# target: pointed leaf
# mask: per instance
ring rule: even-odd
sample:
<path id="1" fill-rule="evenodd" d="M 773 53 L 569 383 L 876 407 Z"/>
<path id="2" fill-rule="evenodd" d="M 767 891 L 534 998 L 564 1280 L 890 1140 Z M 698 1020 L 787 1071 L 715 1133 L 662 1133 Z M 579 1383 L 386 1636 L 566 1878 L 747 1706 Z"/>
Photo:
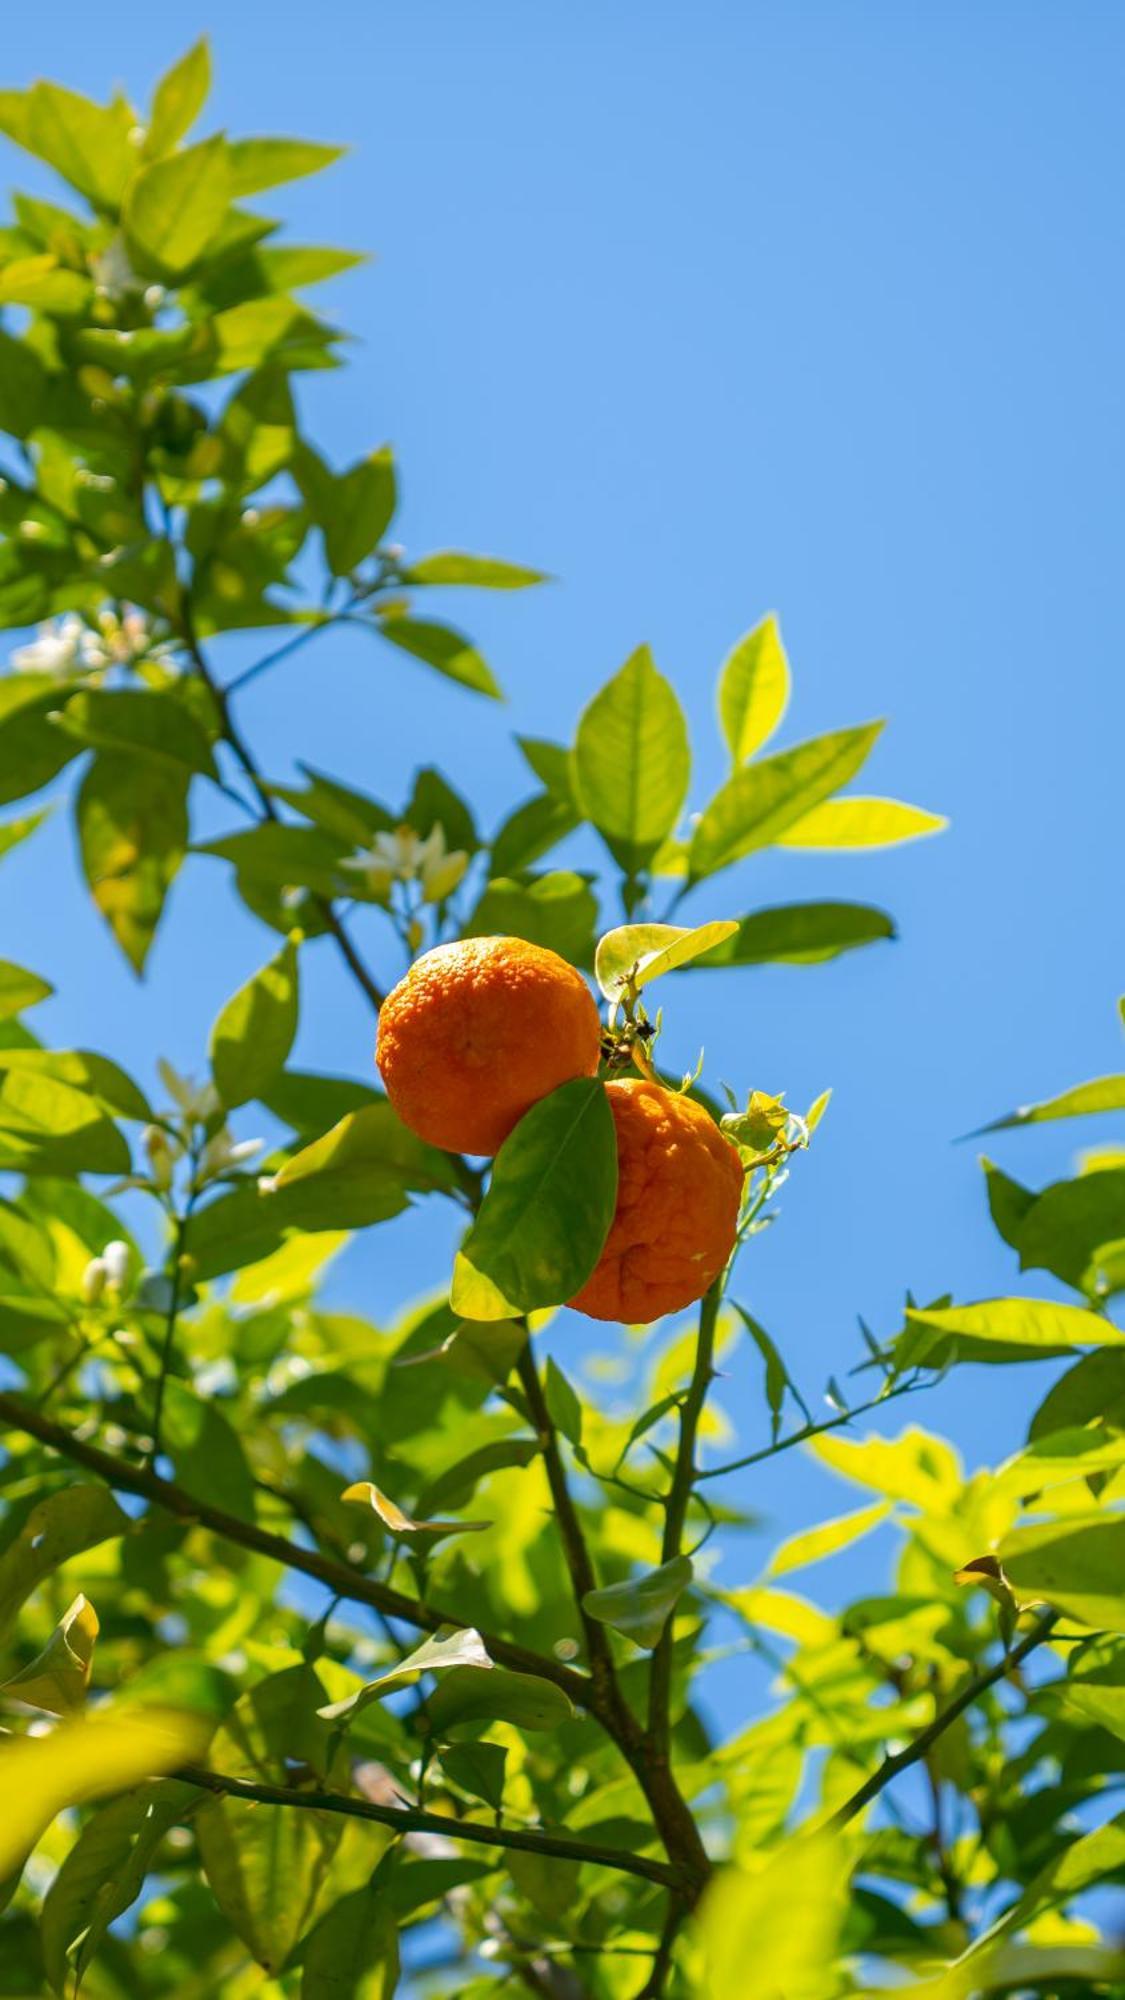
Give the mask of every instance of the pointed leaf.
<path id="1" fill-rule="evenodd" d="M 343 157 L 345 148 L 286 138 L 263 137 L 232 141 L 229 146 L 232 195 L 239 198 L 319 171 Z"/>
<path id="2" fill-rule="evenodd" d="M 804 1531 L 782 1542 L 773 1555 L 766 1572 L 767 1576 L 779 1576 L 827 1557 L 848 1546 L 880 1525 L 891 1512 L 891 1503 L 879 1502 Z"/>
<path id="3" fill-rule="evenodd" d="M 1108 1075 L 1080 1084 L 1036 1104 L 1019 1107 L 1011 1113 L 978 1130 L 983 1133 L 1014 1128 L 1029 1124 L 1114 1111 L 1125 1110 L 1125 1075 Z"/>
<path id="4" fill-rule="evenodd" d="M 81 1592 L 69 1606 L 43 1649 L 24 1669 L 0 1685 L 0 1692 L 56 1715 L 63 1715 L 82 1708 L 90 1680 L 94 1647 L 99 1630 L 98 1614 Z"/>
<path id="5" fill-rule="evenodd" d="M 648 647 L 640 647 L 590 703 L 579 720 L 573 756 L 574 785 L 580 809 L 603 836 L 615 858 L 627 870 L 642 868 L 676 823 L 685 800 L 690 776 L 691 762 L 686 723 L 673 687 L 657 670 Z"/>
<path id="6" fill-rule="evenodd" d="M 740 928 L 737 921 L 720 920 L 693 927 L 654 923 L 622 926 L 607 933 L 599 940 L 594 966 L 599 986 L 607 999 L 616 1000 L 628 983 L 638 991 L 658 977 L 685 964 L 733 938 Z"/>
<path id="7" fill-rule="evenodd" d="M 460 1630 L 443 1626 L 391 1670 L 365 1685 L 349 1698 L 319 1708 L 317 1712 L 324 1720 L 336 1723 L 352 1717 L 375 1700 L 380 1700 L 403 1686 L 412 1684 L 422 1672 L 439 1672 L 453 1668 L 493 1671 L 493 1663 L 477 1631 L 471 1627 Z"/>
<path id="8" fill-rule="evenodd" d="M 606 1241 L 616 1202 L 617 1166 L 615 1130 L 604 1085 L 596 1079 L 576 1079 L 544 1097 L 520 1122 L 497 1154 L 488 1193 L 455 1261 L 452 1295 L 453 1310 L 475 1320 L 508 1319 L 538 1307 L 563 1303 L 585 1284 Z"/>
<path id="9" fill-rule="evenodd" d="M 6 1019 L 17 1014 L 51 996 L 54 991 L 53 986 L 38 975 L 8 961 L 0 961 L 0 1019 Z"/>
<path id="10" fill-rule="evenodd" d="M 656 1646 L 680 1597 L 692 1581 L 693 1567 L 689 1557 L 679 1556 L 646 1574 L 585 1593 L 582 1603 L 588 1615 L 622 1633 L 643 1649 L 650 1650 Z"/>
<path id="11" fill-rule="evenodd" d="M 128 240 L 146 262 L 171 278 L 180 277 L 195 263 L 215 237 L 224 220 L 235 187 L 226 143 L 219 135 L 144 167 L 129 186 L 122 217 Z"/>
<path id="12" fill-rule="evenodd" d="M 372 1881 L 342 1897 L 314 1927 L 303 1947 L 300 2000 L 351 2000 L 362 1994 L 362 2000 L 392 2000 L 399 1980 L 399 1958 L 395 1913 L 386 1890 Z"/>
<path id="13" fill-rule="evenodd" d="M 370 1481 L 364 1481 L 350 1485 L 340 1496 L 343 1501 L 370 1508 L 393 1535 L 436 1539 L 455 1534 L 481 1531 L 492 1524 L 482 1521 L 436 1520 L 415 1520 Z"/>
<path id="14" fill-rule="evenodd" d="M 169 887 L 181 864 L 188 840 L 187 794 L 188 776 L 122 753 L 99 752 L 89 767 L 75 806 L 84 872 L 95 902 L 135 971 L 141 972 L 153 941 Z"/>
<path id="15" fill-rule="evenodd" d="M 453 551 L 442 551 L 417 559 L 401 572 L 402 582 L 413 585 L 447 585 L 470 586 L 498 589 L 517 589 L 548 580 L 543 572 L 501 560 Z"/>
<path id="16" fill-rule="evenodd" d="M 834 850 L 891 846 L 942 830 L 949 824 L 944 817 L 892 799 L 847 796 L 825 800 L 778 836 L 780 846 Z"/>
<path id="17" fill-rule="evenodd" d="M 790 672 L 775 614 L 770 615 L 736 644 L 721 668 L 718 690 L 719 715 L 723 731 L 734 765 L 744 764 L 768 740 L 785 714 L 790 692 Z"/>
<path id="18" fill-rule="evenodd" d="M 782 833 L 856 773 L 872 749 L 883 725 L 877 722 L 821 736 L 738 769 L 708 804 L 694 829 L 689 856 L 689 875 L 694 880 L 710 875 L 750 853 L 777 841 Z"/>
<path id="19" fill-rule="evenodd" d="M 209 1051 L 212 1071 L 221 1101 L 228 1110 L 260 1096 L 278 1079 L 289 1054 L 297 1030 L 299 1003 L 298 953 L 290 940 L 274 960 L 250 979 L 225 1005 L 212 1028 Z"/>
<path id="20" fill-rule="evenodd" d="M 379 635 L 400 649 L 433 667 L 444 676 L 491 698 L 501 698 L 500 687 L 483 657 L 465 636 L 453 628 L 439 623 L 397 615 L 380 618 L 376 628 Z"/>
<path id="21" fill-rule="evenodd" d="M 204 36 L 160 78 L 155 88 L 144 149 L 150 157 L 158 157 L 170 151 L 191 127 L 205 103 L 210 90 L 211 72 L 209 45 Z"/>

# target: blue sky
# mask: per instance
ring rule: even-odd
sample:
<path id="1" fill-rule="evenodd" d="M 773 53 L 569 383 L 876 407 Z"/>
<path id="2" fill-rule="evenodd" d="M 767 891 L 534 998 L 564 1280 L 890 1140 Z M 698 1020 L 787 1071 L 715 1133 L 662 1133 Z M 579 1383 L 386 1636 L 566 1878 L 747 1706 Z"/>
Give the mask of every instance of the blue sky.
<path id="1" fill-rule="evenodd" d="M 458 606 L 511 695 L 506 711 L 475 700 L 349 635 L 310 650 L 247 693 L 241 716 L 265 766 L 279 778 L 294 751 L 382 795 L 405 795 L 410 767 L 433 759 L 478 799 L 486 825 L 528 789 L 511 731 L 568 736 L 578 709 L 638 641 L 647 640 L 688 706 L 702 798 L 722 773 L 712 678 L 728 645 L 770 607 L 779 610 L 796 680 L 787 740 L 879 715 L 890 718 L 864 784 L 949 813 L 943 838 L 867 859 L 780 855 L 741 865 L 699 902 L 706 916 L 821 894 L 875 900 L 896 912 L 901 940 L 824 968 L 685 978 L 673 994 L 669 1054 L 690 1063 L 703 1040 L 710 1072 L 807 1100 L 830 1083 L 836 1097 L 812 1156 L 793 1173 L 781 1223 L 749 1254 L 738 1289 L 813 1390 L 857 1356 L 855 1313 L 890 1331 L 906 1290 L 969 1299 L 1014 1287 L 1012 1259 L 990 1232 L 974 1148 L 952 1140 L 1012 1104 L 1120 1064 L 1120 849 L 1122 420 L 1119 91 L 1125 16 L 1111 5 L 595 5 L 317 4 L 214 8 L 63 1 L 6 23 L 5 83 L 48 74 L 96 94 L 120 80 L 137 97 L 202 28 L 214 33 L 216 124 L 351 142 L 344 164 L 279 198 L 294 240 L 331 240 L 377 252 L 377 261 L 320 295 L 358 337 L 347 373 L 312 380 L 305 408 L 339 460 L 393 440 L 405 494 L 400 534 L 412 550 L 454 545 L 539 563 L 559 580 L 540 592 Z M 106 1048 L 148 1080 L 157 1051 L 199 1067 L 213 1013 L 272 947 L 212 862 L 187 867 L 143 988 L 133 982 L 82 895 L 63 817 L 0 868 L 5 954 L 40 969 L 60 990 L 37 1018 L 52 1041 Z M 337 1296 L 379 1317 L 428 1284 L 452 1244 L 448 1219 L 425 1210 L 353 1249 L 334 1282 Z M 1042 1371 L 971 1371 L 908 1414 L 951 1433 L 975 1462 L 1017 1444 Z M 312 1067 L 370 1075 L 371 1022 L 321 949 L 312 960 L 298 1058 Z M 793 1456 L 740 1495 L 790 1526 L 849 1502 Z M 1050 1179 L 1085 1133 L 1058 1129 L 996 1141 L 997 1156 L 1029 1181 Z M 749 1357 L 727 1392 L 739 1423 L 761 1423 Z M 575 1358 L 590 1342 L 575 1321 L 558 1328 L 558 1351 Z M 730 1558 L 731 1585 L 752 1573 L 752 1547 Z M 36 177 L 5 148 L 5 176 Z"/>

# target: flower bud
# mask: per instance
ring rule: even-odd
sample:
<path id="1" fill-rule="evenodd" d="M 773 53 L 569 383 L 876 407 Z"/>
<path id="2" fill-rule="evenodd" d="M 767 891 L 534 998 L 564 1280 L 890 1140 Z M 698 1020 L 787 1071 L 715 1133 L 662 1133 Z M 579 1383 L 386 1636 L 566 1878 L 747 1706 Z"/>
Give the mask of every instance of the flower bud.
<path id="1" fill-rule="evenodd" d="M 105 1290 L 109 1274 L 104 1260 L 98 1256 L 89 1261 L 84 1270 L 81 1282 L 81 1295 L 86 1304 L 96 1304 Z"/>
<path id="2" fill-rule="evenodd" d="M 106 1245 L 101 1254 L 101 1260 L 105 1268 L 108 1283 L 119 1292 L 124 1286 L 128 1275 L 130 1260 L 129 1246 L 123 1240 L 115 1239 Z"/>

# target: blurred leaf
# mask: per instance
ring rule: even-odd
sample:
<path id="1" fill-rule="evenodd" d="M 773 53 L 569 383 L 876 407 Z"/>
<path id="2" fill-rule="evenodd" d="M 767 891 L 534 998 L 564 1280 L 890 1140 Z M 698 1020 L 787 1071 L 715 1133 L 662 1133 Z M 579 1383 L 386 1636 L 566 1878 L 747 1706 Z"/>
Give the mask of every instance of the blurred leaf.
<path id="1" fill-rule="evenodd" d="M 68 687 L 49 676 L 27 673 L 0 679 L 0 805 L 27 797 L 52 780 L 79 752 L 79 744 L 50 719 L 66 698 Z"/>
<path id="2" fill-rule="evenodd" d="M 378 634 L 395 646 L 430 665 L 447 678 L 493 698 L 501 698 L 501 690 L 490 669 L 478 651 L 463 634 L 445 625 L 400 615 L 381 617 L 376 628 Z"/>
<path id="3" fill-rule="evenodd" d="M 103 1711 L 88 1719 L 64 1722 L 45 1737 L 0 1740 L 0 1778 L 7 1803 L 0 1831 L 0 1880 L 29 1851 L 58 1811 L 135 1785 L 140 1779 L 169 1772 L 202 1752 L 207 1733 L 196 1718 L 154 1708 L 119 1713 Z"/>
<path id="4" fill-rule="evenodd" d="M 129 136 L 134 122 L 132 111 L 121 96 L 106 108 L 53 82 L 40 81 L 26 93 L 5 93 L 0 129 L 53 168 L 98 207 L 113 209 L 137 161 Z"/>
<path id="5" fill-rule="evenodd" d="M 553 1424 L 577 1449 L 582 1444 L 583 1414 L 580 1399 L 569 1381 L 552 1357 L 548 1357 L 545 1374 L 544 1391 L 548 1412 Z"/>
<path id="6" fill-rule="evenodd" d="M 104 749 L 152 757 L 213 777 L 217 775 L 209 741 L 200 723 L 182 701 L 169 694 L 119 689 L 82 691 L 72 696 L 61 711 L 61 726 L 85 744 Z"/>
<path id="7" fill-rule="evenodd" d="M 37 975 L 9 961 L 0 960 L 0 1020 L 17 1014 L 51 996 L 55 989 L 51 984 Z"/>
<path id="8" fill-rule="evenodd" d="M 692 1581 L 693 1567 L 689 1557 L 680 1556 L 647 1573 L 585 1594 L 582 1601 L 588 1615 L 622 1633 L 640 1647 L 649 1650 L 656 1646 L 679 1598 Z"/>
<path id="9" fill-rule="evenodd" d="M 189 269 L 211 243 L 225 217 L 231 196 L 238 191 L 225 140 L 218 135 L 143 168 L 130 183 L 121 214 L 128 241 L 151 267 L 175 279 Z"/>
<path id="10" fill-rule="evenodd" d="M 777 841 L 781 834 L 859 771 L 883 727 L 878 722 L 821 736 L 738 769 L 713 797 L 696 824 L 689 853 L 689 877 L 694 880 L 717 872 L 753 851 Z"/>
<path id="11" fill-rule="evenodd" d="M 210 53 L 206 38 L 202 38 L 160 78 L 154 91 L 145 144 L 145 152 L 151 157 L 158 157 L 170 151 L 182 138 L 196 120 L 209 94 L 211 79 Z"/>
<path id="12" fill-rule="evenodd" d="M 785 1840 L 756 1871 L 729 1867 L 717 1873 L 696 1918 L 703 1973 L 698 1990 L 710 2000 L 745 2000 L 747 1965 L 753 1965 L 756 1989 L 763 1995 L 784 1996 L 784 2000 L 823 2000 L 836 1990 L 837 1942 L 845 1917 L 849 1861 L 849 1849 L 828 1834 Z"/>
<path id="13" fill-rule="evenodd" d="M 980 1133 L 1016 1128 L 1023 1125 L 1125 1109 L 1125 1075 L 1108 1075 L 1075 1086 L 1037 1104 L 1024 1106 L 980 1129 Z"/>
<path id="14" fill-rule="evenodd" d="M 33 1049 L 0 1049 L 0 1070 L 22 1070 L 55 1079 L 98 1098 L 110 1111 L 129 1119 L 151 1123 L 153 1113 L 146 1098 L 126 1072 L 108 1058 L 85 1050 L 47 1050 Z"/>
<path id="15" fill-rule="evenodd" d="M 545 573 L 506 561 L 452 551 L 442 551 L 417 559 L 401 572 L 402 581 L 409 585 L 446 585 L 475 586 L 493 589 L 514 589 L 547 581 Z"/>
<path id="16" fill-rule="evenodd" d="M 466 937 L 504 935 L 520 937 L 554 951 L 572 963 L 589 964 L 598 909 L 594 892 L 584 877 L 569 871 L 555 871 L 521 881 L 498 878 L 489 883 L 463 929 Z"/>
<path id="17" fill-rule="evenodd" d="M 1043 1599 L 1087 1625 L 1125 1633 L 1125 1516 L 1108 1514 L 1074 1517 L 1017 1528 L 1003 1539 L 998 1552 L 1006 1577 L 1023 1601 Z"/>
<path id="18" fill-rule="evenodd" d="M 131 1523 L 106 1488 L 78 1482 L 47 1495 L 32 1507 L 15 1538 L 10 1540 L 0 1556 L 0 1641 L 9 1630 L 25 1601 L 44 1579 L 77 1554 L 128 1532 Z"/>
<path id="19" fill-rule="evenodd" d="M 442 829 L 447 849 L 476 853 L 480 844 L 473 816 L 466 802 L 437 769 L 427 766 L 417 771 L 410 798 L 401 817 L 414 832 L 425 838 L 439 825 Z"/>
<path id="20" fill-rule="evenodd" d="M 450 1156 L 416 1138 L 401 1122 L 386 1099 L 380 1100 L 345 1116 L 329 1132 L 291 1157 L 274 1178 L 274 1191 L 265 1198 L 271 1203 L 282 1197 L 286 1221 L 306 1227 L 357 1227 L 381 1218 L 387 1194 L 401 1188 L 421 1192 L 452 1188 L 455 1173 Z"/>
<path id="21" fill-rule="evenodd" d="M 135 971 L 142 972 L 160 919 L 167 891 L 181 864 L 188 840 L 187 790 L 189 777 L 126 754 L 102 751 L 94 755 L 76 801 L 76 815 L 84 872 L 95 902 Z"/>
<path id="22" fill-rule="evenodd" d="M 884 912 L 866 905 L 843 903 L 805 903 L 762 909 L 742 919 L 734 936 L 709 952 L 697 965 L 703 967 L 769 963 L 810 964 L 827 961 L 846 951 L 896 936 L 893 920 Z"/>
<path id="23" fill-rule="evenodd" d="M 572 780 L 572 755 L 566 747 L 546 739 L 517 736 L 515 740 L 533 773 L 554 797 L 575 807 Z"/>
<path id="24" fill-rule="evenodd" d="M 688 790 L 691 762 L 685 719 L 671 684 L 657 671 L 648 647 L 640 647 L 584 710 L 578 725 L 573 756 L 573 779 L 579 808 L 603 836 L 617 862 L 631 872 L 643 867 L 676 823 Z"/>
<path id="25" fill-rule="evenodd" d="M 1068 1675 L 1062 1691 L 1067 1702 L 1090 1723 L 1125 1740 L 1125 1640 L 1115 1637 L 1099 1637 L 1086 1642 L 1071 1653 Z"/>
<path id="26" fill-rule="evenodd" d="M 55 1876 L 44 1899 L 41 1922 L 45 1968 L 54 1992 L 65 1997 L 70 1977 L 78 1985 L 112 1925 L 139 1897 L 161 1841 L 197 1797 L 188 1786 L 170 1780 L 130 1791 L 101 1808 L 86 1822 Z"/>
<path id="27" fill-rule="evenodd" d="M 298 956 L 296 946 L 290 940 L 274 960 L 251 978 L 223 1007 L 212 1028 L 209 1051 L 212 1071 L 221 1102 L 228 1110 L 261 1096 L 282 1072 L 296 1034 L 299 1008 Z"/>
<path id="28" fill-rule="evenodd" d="M 658 977 L 689 962 L 735 936 L 740 928 L 735 921 L 720 920 L 692 928 L 653 923 L 623 926 L 610 931 L 599 940 L 595 961 L 596 976 L 602 992 L 611 1001 L 619 998 L 624 987 L 630 983 L 639 991 Z"/>
<path id="29" fill-rule="evenodd" d="M 0 332 L 0 428 L 18 438 L 24 438 L 36 427 L 41 413 L 46 389 L 46 375 L 42 363 L 31 346 L 5 332 Z"/>
<path id="30" fill-rule="evenodd" d="M 889 1503 L 879 1502 L 811 1528 L 785 1540 L 776 1549 L 765 1572 L 769 1576 L 779 1576 L 821 1560 L 848 1546 L 880 1525 L 892 1511 Z"/>
<path id="31" fill-rule="evenodd" d="M 721 669 L 718 687 L 719 719 L 734 765 L 744 764 L 768 740 L 784 716 L 790 693 L 790 672 L 776 616 L 771 614 L 736 644 Z"/>
<path id="32" fill-rule="evenodd" d="M 130 1151 L 119 1129 L 94 1098 L 47 1074 L 21 1066 L 0 1070 L 0 1162 L 27 1173 L 69 1175 L 85 1172 L 121 1175 L 131 1171 Z"/>
<path id="33" fill-rule="evenodd" d="M 345 148 L 286 138 L 264 137 L 233 141 L 228 146 L 233 195 L 237 197 L 256 193 L 269 188 L 319 171 L 343 157 Z"/>
<path id="34" fill-rule="evenodd" d="M 0 857 L 6 854 L 37 830 L 48 817 L 49 808 L 44 808 L 37 812 L 21 817 L 0 825 Z"/>
<path id="35" fill-rule="evenodd" d="M 807 1423 L 811 1423 L 812 1419 L 808 1408 L 794 1384 L 784 1361 L 776 1344 L 759 1322 L 740 1305 L 735 1302 L 734 1307 L 755 1344 L 765 1365 L 765 1392 L 771 1420 L 771 1438 L 775 1443 L 779 1435 L 785 1394 L 788 1389 L 800 1408 Z"/>
<path id="36" fill-rule="evenodd" d="M 393 518 L 396 505 L 396 483 L 393 457 L 389 447 L 382 447 L 341 475 L 328 475 L 331 481 L 327 506 L 323 519 L 314 506 L 314 516 L 323 530 L 326 556 L 334 575 L 347 577 L 376 548 Z"/>
<path id="37" fill-rule="evenodd" d="M 497 877 L 504 877 L 529 866 L 562 841 L 580 824 L 579 816 L 567 800 L 545 790 L 516 808 L 504 821 L 491 842 L 491 873 Z"/>
<path id="38" fill-rule="evenodd" d="M 373 1106 L 382 1100 L 372 1085 L 342 1077 L 316 1075 L 311 1072 L 289 1070 L 276 1078 L 261 1095 L 260 1101 L 280 1120 L 302 1136 L 320 1135 L 349 1113 Z"/>
<path id="39" fill-rule="evenodd" d="M 90 1679 L 93 1653 L 99 1630 L 97 1614 L 85 1596 L 79 1593 L 62 1616 L 46 1645 L 25 1668 L 0 1685 L 0 1692 L 56 1715 L 64 1715 L 83 1707 Z"/>
<path id="40" fill-rule="evenodd" d="M 831 850 L 891 846 L 942 830 L 949 824 L 944 817 L 892 799 L 849 797 L 827 799 L 777 837 L 780 846 Z"/>
<path id="41" fill-rule="evenodd" d="M 290 826 L 272 822 L 201 844 L 196 851 L 231 861 L 239 871 L 256 880 L 282 889 L 302 887 L 330 897 L 341 892 L 343 881 L 339 865 L 347 848 L 343 842 L 314 828 Z"/>
<path id="42" fill-rule="evenodd" d="M 243 1448 L 232 1422 L 213 1398 L 203 1396 L 187 1383 L 170 1376 L 165 1382 L 162 1436 L 164 1451 L 173 1463 L 176 1481 L 190 1492 L 208 1499 L 225 1511 L 251 1523 L 255 1519 L 254 1485 Z"/>
<path id="43" fill-rule="evenodd" d="M 455 1260 L 451 1299 L 453 1310 L 473 1319 L 506 1319 L 535 1308 L 565 1302 L 585 1284 L 604 1245 L 614 1213 L 617 1185 L 616 1134 L 604 1086 L 599 1080 L 579 1078 L 562 1086 L 533 1106 L 504 1143 L 495 1160 L 489 1190 Z"/>
<path id="44" fill-rule="evenodd" d="M 418 1500 L 419 1511 L 427 1513 L 440 1506 L 458 1507 L 467 1504 L 476 1486 L 493 1471 L 515 1466 L 527 1466 L 540 1452 L 538 1440 L 523 1438 L 503 1438 L 481 1446 L 440 1473 L 425 1489 Z M 485 1379 L 495 1380 L 491 1370 Z"/>
<path id="45" fill-rule="evenodd" d="M 339 1899 L 313 1929 L 302 1949 L 301 2000 L 390 2000 L 396 1989 L 399 1975 L 397 1932 L 393 1908 L 384 1887 L 371 1882 Z"/>

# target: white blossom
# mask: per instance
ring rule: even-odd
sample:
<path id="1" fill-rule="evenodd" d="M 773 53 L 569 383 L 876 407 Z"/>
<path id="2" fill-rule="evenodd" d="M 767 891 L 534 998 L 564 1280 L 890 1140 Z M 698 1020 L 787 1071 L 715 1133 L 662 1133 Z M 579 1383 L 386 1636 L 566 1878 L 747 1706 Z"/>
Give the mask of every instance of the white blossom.
<path id="1" fill-rule="evenodd" d="M 102 1258 L 96 1257 L 88 1262 L 83 1272 L 80 1289 L 83 1300 L 88 1304 L 96 1304 L 104 1292 L 108 1278 L 108 1271 Z"/>
<path id="2" fill-rule="evenodd" d="M 210 1180 L 254 1157 L 262 1150 L 264 1142 L 260 1139 L 235 1141 L 225 1124 L 208 1141 L 200 1157 L 195 1186 L 200 1187 Z"/>
<path id="3" fill-rule="evenodd" d="M 56 621 L 49 621 L 39 626 L 37 639 L 12 653 L 11 664 L 17 672 L 49 675 L 61 682 L 79 673 L 108 665 L 107 656 L 98 637 L 77 614 L 71 613 Z"/>
<path id="4" fill-rule="evenodd" d="M 209 1080 L 197 1085 L 192 1078 L 181 1074 L 165 1059 L 159 1058 L 157 1067 L 161 1080 L 178 1109 L 192 1122 L 204 1123 L 220 1109 L 220 1101 L 213 1083 Z"/>
<path id="5" fill-rule="evenodd" d="M 120 1239 L 114 1239 L 104 1247 L 100 1259 L 105 1269 L 108 1283 L 118 1291 L 122 1289 L 127 1279 L 130 1262 L 130 1251 L 128 1245 Z"/>
<path id="6" fill-rule="evenodd" d="M 469 863 L 468 854 L 461 850 L 447 852 L 444 831 L 440 823 L 436 823 L 425 840 L 406 824 L 401 825 L 392 832 L 376 833 L 370 848 L 359 850 L 341 864 L 344 868 L 364 874 L 368 889 L 375 894 L 386 894 L 394 880 L 408 882 L 420 880 L 425 902 L 438 902 L 451 893 L 463 877 Z"/>

